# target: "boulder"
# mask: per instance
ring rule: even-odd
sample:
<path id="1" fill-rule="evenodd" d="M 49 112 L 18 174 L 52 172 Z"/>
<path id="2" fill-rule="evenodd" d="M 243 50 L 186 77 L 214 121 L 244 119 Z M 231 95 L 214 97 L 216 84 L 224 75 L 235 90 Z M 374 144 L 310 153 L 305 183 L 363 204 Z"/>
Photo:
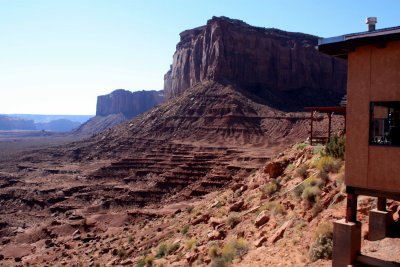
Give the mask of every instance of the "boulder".
<path id="1" fill-rule="evenodd" d="M 268 174 L 270 178 L 276 178 L 282 175 L 288 163 L 287 161 L 272 161 L 267 164 L 264 169 L 264 172 Z"/>
<path id="2" fill-rule="evenodd" d="M 268 211 L 266 210 L 265 210 L 261 212 L 257 217 L 255 221 L 255 226 L 258 227 L 262 226 L 263 225 L 269 221 L 270 216 Z"/>
<path id="3" fill-rule="evenodd" d="M 239 201 L 234 203 L 229 207 L 229 211 L 232 212 L 232 211 L 236 212 L 240 211 L 244 204 L 244 200 L 242 199 L 240 200 Z"/>

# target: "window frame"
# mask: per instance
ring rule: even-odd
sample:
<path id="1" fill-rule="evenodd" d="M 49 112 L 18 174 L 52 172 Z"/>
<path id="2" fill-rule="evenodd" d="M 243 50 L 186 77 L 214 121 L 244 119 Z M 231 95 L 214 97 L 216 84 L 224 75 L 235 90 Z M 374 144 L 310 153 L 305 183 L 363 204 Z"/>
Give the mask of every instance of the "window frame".
<path id="1" fill-rule="evenodd" d="M 374 110 L 375 106 L 380 106 L 385 107 L 389 109 L 392 108 L 396 108 L 400 111 L 400 101 L 371 101 L 370 104 L 369 125 L 369 133 L 368 142 L 369 146 L 391 147 L 400 147 L 400 144 L 396 144 L 396 145 L 384 143 L 379 143 L 373 142 L 373 138 L 375 126 L 374 122 L 373 124 L 374 118 Z M 400 117 L 398 122 L 400 123 Z M 386 119 L 389 120 L 389 118 Z"/>

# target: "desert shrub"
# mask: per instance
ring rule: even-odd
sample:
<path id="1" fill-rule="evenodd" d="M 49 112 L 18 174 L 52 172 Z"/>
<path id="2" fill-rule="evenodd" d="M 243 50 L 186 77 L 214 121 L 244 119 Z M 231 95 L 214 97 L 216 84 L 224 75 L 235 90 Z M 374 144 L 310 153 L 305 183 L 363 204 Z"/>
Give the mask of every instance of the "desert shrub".
<path id="1" fill-rule="evenodd" d="M 336 159 L 330 156 L 323 156 L 314 162 L 316 168 L 321 171 L 336 173 L 339 171 L 343 163 L 340 159 Z"/>
<path id="2" fill-rule="evenodd" d="M 227 223 L 232 229 L 238 224 L 241 222 L 241 218 L 239 213 L 233 212 L 231 213 L 230 213 L 227 219 Z"/>
<path id="3" fill-rule="evenodd" d="M 258 213 L 259 213 L 264 210 L 269 210 L 273 215 L 282 214 L 286 211 L 285 210 L 284 206 L 280 203 L 276 201 L 271 201 L 264 204 L 258 209 Z"/>
<path id="4" fill-rule="evenodd" d="M 209 248 L 208 254 L 211 259 L 214 259 L 218 257 L 219 255 L 218 251 L 218 247 L 214 244 Z"/>
<path id="5" fill-rule="evenodd" d="M 274 180 L 268 183 L 264 186 L 261 189 L 262 193 L 268 196 L 272 196 L 275 193 L 279 191 L 280 187 L 279 183 L 276 181 Z"/>
<path id="6" fill-rule="evenodd" d="M 314 217 L 318 215 L 323 209 L 323 207 L 318 199 L 315 204 L 313 206 L 311 210 L 312 216 Z"/>
<path id="7" fill-rule="evenodd" d="M 312 150 L 313 155 L 319 155 L 323 153 L 324 153 L 325 146 L 321 145 L 318 145 L 313 147 L 313 152 Z"/>
<path id="8" fill-rule="evenodd" d="M 304 150 L 305 147 L 307 147 L 307 144 L 305 143 L 299 143 L 295 145 L 295 148 L 298 150 Z"/>
<path id="9" fill-rule="evenodd" d="M 323 170 L 321 170 L 318 172 L 318 176 L 323 182 L 327 183 L 325 182 L 328 182 L 329 178 L 329 176 L 327 172 Z"/>
<path id="10" fill-rule="evenodd" d="M 345 149 L 345 138 L 344 136 L 338 137 L 340 136 L 335 135 L 327 144 L 325 148 L 325 155 L 340 159 L 344 159 Z"/>
<path id="11" fill-rule="evenodd" d="M 193 206 L 189 206 L 187 207 L 186 208 L 186 212 L 190 214 L 190 212 L 191 214 L 194 208 Z"/>
<path id="12" fill-rule="evenodd" d="M 185 245 L 185 249 L 188 250 L 189 250 L 193 249 L 196 245 L 197 242 L 195 238 L 191 238 L 193 239 L 188 239 L 190 240 L 186 241 Z"/>
<path id="13" fill-rule="evenodd" d="M 158 248 L 156 256 L 157 258 L 161 258 L 167 255 L 168 247 L 166 243 L 161 243 L 158 247 Z"/>
<path id="14" fill-rule="evenodd" d="M 332 257 L 333 235 L 333 227 L 332 223 L 323 223 L 318 226 L 314 234 L 313 242 L 312 243 L 309 250 L 309 256 L 311 261 L 315 261 L 319 259 L 331 259 Z"/>
<path id="15" fill-rule="evenodd" d="M 321 189 L 317 186 L 306 186 L 303 191 L 301 195 L 301 198 L 311 204 L 313 204 L 317 202 Z"/>
<path id="16" fill-rule="evenodd" d="M 126 250 L 122 247 L 121 246 L 118 250 L 118 255 L 120 258 L 124 258 L 126 255 Z"/>
<path id="17" fill-rule="evenodd" d="M 303 182 L 305 183 L 303 183 L 305 187 L 311 187 L 316 186 L 320 187 L 322 184 L 320 178 L 319 180 L 316 176 L 312 176 L 308 178 Z"/>
<path id="18" fill-rule="evenodd" d="M 336 182 L 338 186 L 340 186 L 344 183 L 345 179 L 345 173 L 339 173 L 336 178 Z"/>
<path id="19" fill-rule="evenodd" d="M 300 165 L 296 170 L 295 173 L 297 177 L 299 177 L 306 178 L 308 173 L 308 168 L 307 166 L 303 164 L 304 165 Z"/>
<path id="20" fill-rule="evenodd" d="M 216 257 L 218 258 L 214 258 L 210 265 L 210 267 L 225 267 L 229 266 L 230 263 L 226 262 L 222 257 Z"/>
<path id="21" fill-rule="evenodd" d="M 246 240 L 242 238 L 238 238 L 240 239 L 232 239 L 227 242 L 222 249 L 221 254 L 222 259 L 227 263 L 233 262 L 232 261 L 232 260 L 238 257 L 240 257 L 247 253 L 248 249 L 248 244 Z"/>
<path id="22" fill-rule="evenodd" d="M 180 232 L 184 235 L 186 235 L 188 233 L 190 225 L 189 227 L 189 225 L 185 225 L 181 230 Z"/>
<path id="23" fill-rule="evenodd" d="M 136 264 L 136 267 L 145 267 L 146 266 L 145 259 L 146 258 L 142 258 L 138 260 Z"/>
<path id="24" fill-rule="evenodd" d="M 161 258 L 175 252 L 175 251 L 179 249 L 180 245 L 177 243 L 169 244 L 165 243 L 161 243 L 158 247 L 158 250 L 156 256 L 157 258 Z"/>
<path id="25" fill-rule="evenodd" d="M 303 183 L 301 184 L 300 184 L 294 188 L 292 192 L 293 192 L 293 194 L 296 198 L 300 199 L 305 187 Z"/>
<path id="26" fill-rule="evenodd" d="M 172 243 L 174 244 L 169 244 L 167 248 L 167 253 L 168 255 L 173 253 L 179 249 L 180 247 L 181 246 L 177 243 Z"/>

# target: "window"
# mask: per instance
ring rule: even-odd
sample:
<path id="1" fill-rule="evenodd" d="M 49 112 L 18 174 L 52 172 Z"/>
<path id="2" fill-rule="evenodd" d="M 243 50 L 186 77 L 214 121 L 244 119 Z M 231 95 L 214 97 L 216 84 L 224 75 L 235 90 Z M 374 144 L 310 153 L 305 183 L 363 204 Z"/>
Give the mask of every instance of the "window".
<path id="1" fill-rule="evenodd" d="M 400 101 L 388 101 L 386 102 L 371 102 L 370 113 L 370 144 L 379 145 L 400 146 Z"/>

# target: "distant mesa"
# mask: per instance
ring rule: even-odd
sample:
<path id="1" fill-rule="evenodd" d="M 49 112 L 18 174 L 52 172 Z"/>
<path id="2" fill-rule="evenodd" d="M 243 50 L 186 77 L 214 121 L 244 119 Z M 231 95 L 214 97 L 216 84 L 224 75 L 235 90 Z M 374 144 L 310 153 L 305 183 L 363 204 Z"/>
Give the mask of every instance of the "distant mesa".
<path id="1" fill-rule="evenodd" d="M 147 111 L 164 101 L 164 95 L 163 90 L 158 91 L 154 90 L 148 91 L 143 90 L 134 92 L 122 89 L 118 89 L 107 95 L 98 96 L 97 99 L 96 116 L 92 118 L 75 130 L 75 134 L 91 135 L 113 127 L 122 123 L 123 122 Z"/>
<path id="2" fill-rule="evenodd" d="M 168 99 L 181 95 L 184 91 L 198 83 L 207 80 L 233 84 L 263 99 L 269 106 L 286 111 L 302 111 L 304 106 L 323 105 L 333 105 L 338 103 L 345 92 L 347 67 L 346 62 L 323 54 L 315 49 L 319 38 L 310 34 L 288 32 L 272 28 L 263 28 L 250 26 L 242 21 L 221 17 L 214 17 L 204 26 L 184 31 L 180 34 L 180 41 L 177 45 L 170 70 L 164 75 L 164 87 L 166 98 Z"/>
<path id="3" fill-rule="evenodd" d="M 164 99 L 164 95 L 162 90 L 158 91 L 153 90 L 151 91 L 140 91 L 132 92 L 122 89 L 118 89 L 107 95 L 98 96 L 97 101 L 96 116 L 105 116 L 113 114 L 117 114 L 121 113 L 128 119 L 132 118 L 150 109 L 156 105 L 160 104 Z"/>

